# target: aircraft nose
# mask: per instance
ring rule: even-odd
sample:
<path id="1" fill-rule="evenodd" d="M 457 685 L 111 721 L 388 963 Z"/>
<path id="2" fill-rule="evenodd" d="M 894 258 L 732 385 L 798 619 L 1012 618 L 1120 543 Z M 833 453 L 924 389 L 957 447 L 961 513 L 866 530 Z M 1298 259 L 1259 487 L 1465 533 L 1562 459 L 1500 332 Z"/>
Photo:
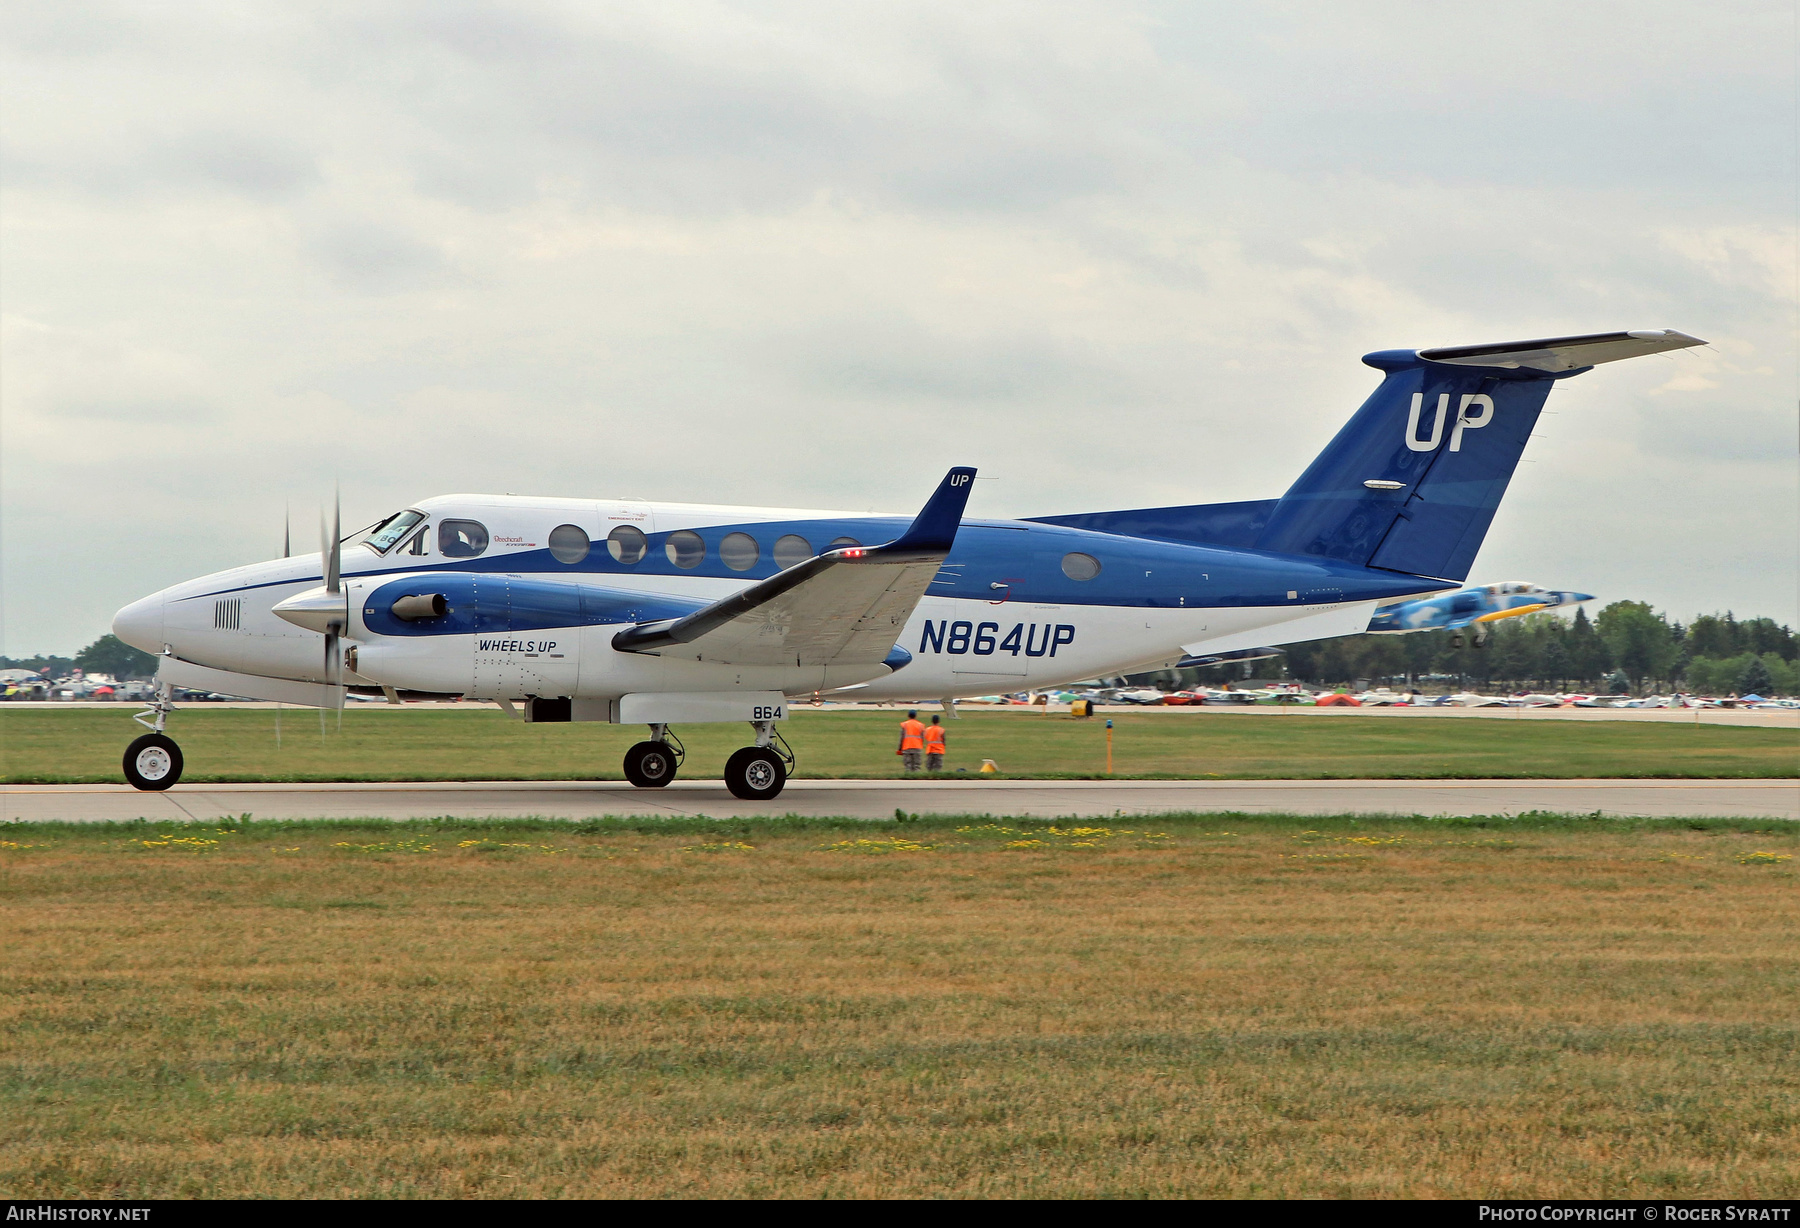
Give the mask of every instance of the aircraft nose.
<path id="1" fill-rule="evenodd" d="M 161 653 L 164 648 L 164 608 L 162 596 L 158 594 L 132 603 L 117 612 L 112 623 L 113 634 L 126 643 L 143 651 L 154 654 Z"/>

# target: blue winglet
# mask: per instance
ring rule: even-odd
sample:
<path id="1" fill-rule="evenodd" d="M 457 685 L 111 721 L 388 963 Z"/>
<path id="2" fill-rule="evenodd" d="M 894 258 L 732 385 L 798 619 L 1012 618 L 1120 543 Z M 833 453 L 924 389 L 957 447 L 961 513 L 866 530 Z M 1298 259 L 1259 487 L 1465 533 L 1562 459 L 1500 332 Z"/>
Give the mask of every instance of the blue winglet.
<path id="1" fill-rule="evenodd" d="M 926 505 L 901 537 L 879 548 L 879 553 L 891 562 L 896 555 L 915 555 L 921 557 L 942 557 L 951 550 L 977 471 L 971 467 L 955 467 L 950 470 Z"/>

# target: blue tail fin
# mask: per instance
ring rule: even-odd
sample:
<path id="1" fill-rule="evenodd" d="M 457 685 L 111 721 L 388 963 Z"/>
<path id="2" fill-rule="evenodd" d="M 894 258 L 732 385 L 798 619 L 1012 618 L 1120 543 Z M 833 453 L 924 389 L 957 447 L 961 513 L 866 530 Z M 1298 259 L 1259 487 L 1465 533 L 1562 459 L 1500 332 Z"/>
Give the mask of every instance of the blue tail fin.
<path id="1" fill-rule="evenodd" d="M 1606 361 L 1703 343 L 1675 332 L 1608 334 L 1451 349 L 1377 352 L 1363 361 L 1387 373 L 1384 381 L 1271 511 L 1256 544 L 1259 549 L 1332 558 L 1386 570 L 1456 581 L 1466 578 L 1553 383 Z"/>

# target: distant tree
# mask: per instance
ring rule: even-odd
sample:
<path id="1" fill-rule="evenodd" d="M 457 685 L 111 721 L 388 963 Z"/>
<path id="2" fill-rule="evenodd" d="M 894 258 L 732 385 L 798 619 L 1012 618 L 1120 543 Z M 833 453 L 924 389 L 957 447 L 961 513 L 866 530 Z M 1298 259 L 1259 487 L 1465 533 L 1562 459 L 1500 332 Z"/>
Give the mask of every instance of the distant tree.
<path id="1" fill-rule="evenodd" d="M 74 659 L 74 664 L 86 671 L 109 674 L 119 679 L 153 677 L 157 669 L 157 658 L 125 643 L 112 634 L 106 634 L 80 651 Z"/>
<path id="2" fill-rule="evenodd" d="M 1696 618 L 1688 629 L 1687 641 L 1691 656 L 1721 659 L 1735 655 L 1738 649 L 1724 617 L 1717 615 L 1704 615 Z"/>
<path id="3" fill-rule="evenodd" d="M 1588 618 L 1584 608 L 1578 606 L 1565 643 L 1569 654 L 1571 674 L 1583 684 L 1600 681 L 1611 668 L 1612 662 L 1609 652 Z"/>
<path id="4" fill-rule="evenodd" d="M 1751 656 L 1737 680 L 1738 694 L 1756 694 L 1767 696 L 1775 690 L 1774 680 L 1768 668 L 1760 657 Z"/>
<path id="5" fill-rule="evenodd" d="M 1607 693 L 1617 695 L 1630 693 L 1630 682 L 1624 672 L 1615 670 L 1606 677 L 1604 681 Z"/>
<path id="6" fill-rule="evenodd" d="M 1596 621 L 1597 632 L 1605 642 L 1618 666 L 1632 681 L 1634 689 L 1642 685 L 1646 679 L 1666 678 L 1676 653 L 1666 622 L 1645 602 L 1617 601 L 1604 608 Z"/>
<path id="7" fill-rule="evenodd" d="M 1541 661 L 1543 676 L 1542 680 L 1550 687 L 1558 691 L 1563 690 L 1570 673 L 1570 656 L 1563 636 L 1559 635 L 1548 640 L 1543 651 Z"/>
<path id="8" fill-rule="evenodd" d="M 1763 617 L 1744 621 L 1739 624 L 1745 650 L 1761 655 L 1773 653 L 1786 662 L 1792 662 L 1800 653 L 1800 647 L 1792 630 L 1784 625 L 1777 624 L 1773 619 Z"/>

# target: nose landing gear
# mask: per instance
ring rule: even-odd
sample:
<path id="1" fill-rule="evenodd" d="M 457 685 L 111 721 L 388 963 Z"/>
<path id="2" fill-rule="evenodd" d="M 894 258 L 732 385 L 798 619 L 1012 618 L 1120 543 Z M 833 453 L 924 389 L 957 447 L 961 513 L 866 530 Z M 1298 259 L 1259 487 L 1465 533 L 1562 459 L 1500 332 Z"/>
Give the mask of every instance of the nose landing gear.
<path id="1" fill-rule="evenodd" d="M 171 686 L 165 682 L 144 712 L 136 714 L 133 718 L 152 732 L 136 738 L 126 749 L 123 759 L 123 771 L 128 783 L 139 790 L 154 791 L 166 790 L 179 781 L 185 763 L 177 743 L 164 733 L 167 716 L 173 708 Z"/>

